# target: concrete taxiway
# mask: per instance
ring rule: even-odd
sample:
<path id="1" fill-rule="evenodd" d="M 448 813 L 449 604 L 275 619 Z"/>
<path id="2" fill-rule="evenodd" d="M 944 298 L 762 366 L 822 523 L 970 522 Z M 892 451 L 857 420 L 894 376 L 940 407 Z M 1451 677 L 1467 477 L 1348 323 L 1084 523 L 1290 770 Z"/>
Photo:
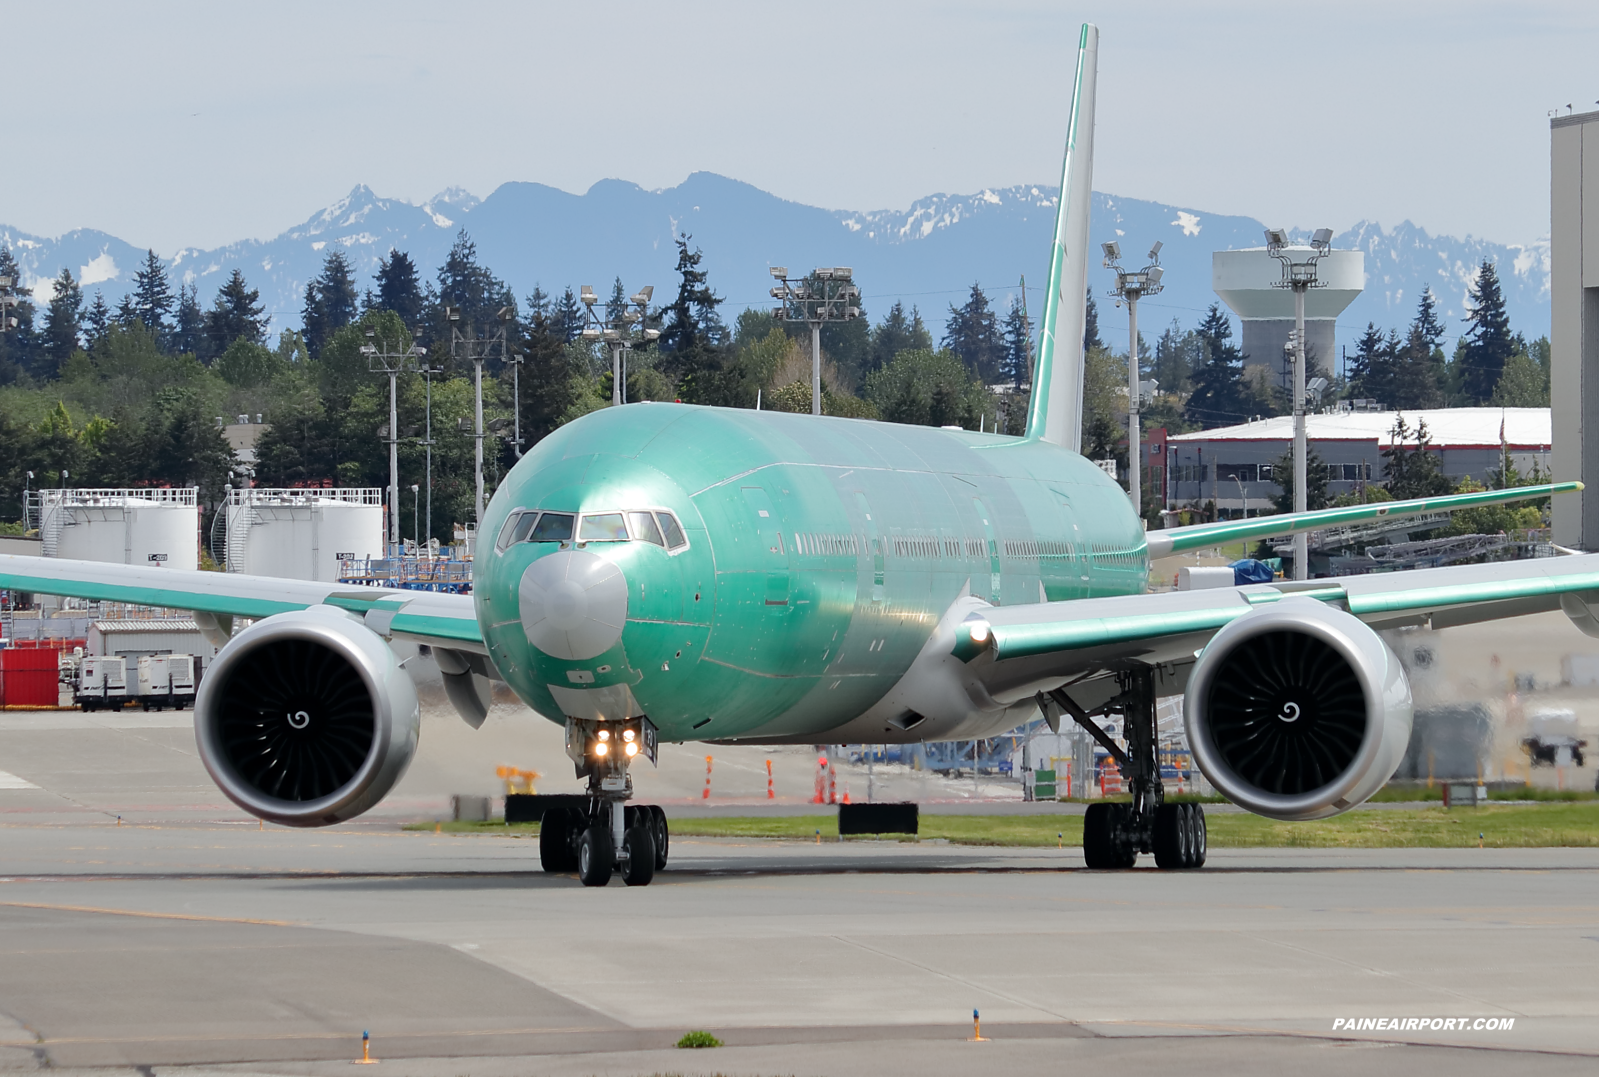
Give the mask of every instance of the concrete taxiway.
<path id="1" fill-rule="evenodd" d="M 995 849 L 887 842 L 774 842 L 678 838 L 669 868 L 649 888 L 589 888 L 538 871 L 535 842 L 506 836 L 401 831 L 400 821 L 438 815 L 451 792 L 490 792 L 494 764 L 558 767 L 558 729 L 498 710 L 481 732 L 430 710 L 417 763 L 381 810 L 353 824 L 316 832 L 259 827 L 216 793 L 195 756 L 189 715 L 0 714 L 0 1047 L 0 1070 L 342 1074 L 367 1029 L 384 1072 L 427 1077 L 683 1073 L 872 1075 L 1099 1070 L 1121 1073 L 1228 1072 L 1591 1072 L 1599 1045 L 1599 850 L 1215 850 L 1202 873 L 1087 872 L 1076 849 Z M 645 794 L 679 812 L 698 807 L 705 749 L 667 746 L 681 755 L 639 779 Z M 764 791 L 763 750 L 711 748 L 745 811 Z M 799 750 L 775 757 L 789 772 L 778 803 L 802 805 L 811 775 Z M 1430 1019 L 1428 1028 L 1335 1031 L 1338 1018 Z M 671 1047 L 687 1029 L 711 1029 L 728 1046 L 698 1053 Z M 975 1008 L 989 1042 L 968 1043 Z M 1471 1027 L 1479 1019 L 1514 1024 L 1490 1030 Z"/>

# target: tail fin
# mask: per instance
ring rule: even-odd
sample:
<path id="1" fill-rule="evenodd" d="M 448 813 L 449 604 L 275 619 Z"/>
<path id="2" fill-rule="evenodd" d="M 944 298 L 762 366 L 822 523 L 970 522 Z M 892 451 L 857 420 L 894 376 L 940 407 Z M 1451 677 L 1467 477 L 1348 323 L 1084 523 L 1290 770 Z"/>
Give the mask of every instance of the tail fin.
<path id="1" fill-rule="evenodd" d="M 1053 242 L 1047 299 L 1041 325 L 1026 434 L 1029 438 L 1040 439 L 1078 451 L 1080 443 L 1083 389 L 1083 343 L 1085 327 L 1094 116 L 1098 31 L 1094 24 L 1083 24 Z"/>

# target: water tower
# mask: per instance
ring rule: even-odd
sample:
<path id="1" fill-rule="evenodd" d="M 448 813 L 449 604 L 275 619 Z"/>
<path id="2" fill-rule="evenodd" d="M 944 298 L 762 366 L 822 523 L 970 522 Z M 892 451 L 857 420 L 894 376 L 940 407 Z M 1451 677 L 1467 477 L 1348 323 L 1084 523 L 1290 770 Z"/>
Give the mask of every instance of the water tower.
<path id="1" fill-rule="evenodd" d="M 1247 372 L 1256 367 L 1265 367 L 1275 384 L 1284 369 L 1284 350 L 1295 324 L 1293 291 L 1279 285 L 1283 272 L 1281 264 L 1265 247 L 1213 252 L 1213 290 L 1242 322 L 1242 347 Z M 1333 250 L 1318 263 L 1317 278 L 1325 284 L 1306 292 L 1306 343 L 1310 376 L 1319 371 L 1330 377 L 1336 374 L 1335 319 L 1360 295 L 1364 285 L 1364 252 L 1353 250 Z M 1288 246 L 1283 251 L 1299 261 L 1310 259 L 1311 247 Z"/>

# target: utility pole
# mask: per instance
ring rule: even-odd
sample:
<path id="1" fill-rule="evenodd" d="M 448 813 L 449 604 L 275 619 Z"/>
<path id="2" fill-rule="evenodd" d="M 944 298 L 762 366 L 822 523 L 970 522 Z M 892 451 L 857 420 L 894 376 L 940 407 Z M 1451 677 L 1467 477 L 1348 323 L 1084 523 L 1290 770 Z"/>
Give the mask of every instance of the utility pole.
<path id="1" fill-rule="evenodd" d="M 441 372 L 440 368 L 432 366 L 431 361 L 424 359 L 420 371 L 424 375 L 426 384 L 425 427 L 425 437 L 417 443 L 425 448 L 425 484 L 427 492 L 426 501 L 427 510 L 425 519 L 430 540 L 427 548 L 430 556 L 432 551 L 431 504 L 432 483 L 431 478 L 431 454 L 434 443 L 431 427 L 431 381 L 433 374 Z"/>
<path id="2" fill-rule="evenodd" d="M 381 349 L 377 346 L 375 329 L 368 328 L 365 333 L 367 341 L 360 349 L 360 353 L 368 357 L 369 371 L 386 373 L 389 380 L 389 420 L 382 432 L 389 448 L 390 483 L 389 488 L 389 543 L 392 555 L 400 547 L 399 506 L 399 488 L 397 446 L 400 440 L 397 418 L 397 377 L 402 371 L 415 368 L 417 358 L 424 353 L 413 343 L 402 351 L 389 351 L 386 346 Z"/>
<path id="3" fill-rule="evenodd" d="M 1305 409 L 1306 396 L 1305 299 L 1308 289 L 1326 286 L 1317 279 L 1317 262 L 1329 253 L 1332 231 L 1328 228 L 1317 229 L 1311 241 L 1309 257 L 1296 261 L 1289 250 L 1287 233 L 1284 229 L 1270 228 L 1265 231 L 1268 253 L 1282 264 L 1282 279 L 1272 286 L 1293 289 L 1295 309 L 1295 329 L 1292 344 L 1294 357 L 1292 400 L 1294 429 L 1293 442 L 1294 466 L 1294 513 L 1304 513 L 1307 507 L 1307 443 Z M 1308 579 L 1308 535 L 1301 532 L 1293 536 L 1294 578 L 1300 580 Z"/>
<path id="4" fill-rule="evenodd" d="M 484 431 L 482 385 L 483 364 L 497 344 L 502 364 L 507 358 L 507 327 L 515 312 L 510 306 L 500 307 L 496 315 L 499 328 L 485 337 L 465 336 L 460 332 L 461 311 L 459 306 L 445 306 L 445 316 L 451 327 L 451 354 L 453 359 L 466 358 L 474 364 L 474 418 L 473 423 L 475 484 L 474 525 L 480 527 L 485 505 L 483 467 L 483 440 L 487 435 Z M 464 347 L 465 355 L 460 354 Z"/>
<path id="5" fill-rule="evenodd" d="M 1137 319 L 1137 303 L 1141 296 L 1158 294 L 1163 288 L 1161 281 L 1163 270 L 1158 261 L 1159 252 L 1163 244 L 1157 240 L 1149 252 L 1150 264 L 1138 272 L 1121 269 L 1119 242 L 1112 241 L 1102 244 L 1105 268 L 1113 269 L 1117 276 L 1116 285 L 1110 293 L 1120 305 L 1125 302 L 1129 312 L 1129 347 L 1128 370 L 1129 405 L 1128 431 L 1129 447 L 1129 494 L 1135 514 L 1142 520 L 1141 459 L 1142 442 L 1141 437 L 1140 405 L 1142 393 L 1140 372 Z"/>
<path id="6" fill-rule="evenodd" d="M 811 330 L 812 358 L 812 415 L 822 415 L 821 396 L 820 331 L 824 323 L 849 321 L 860 317 L 860 293 L 852 279 L 852 269 L 847 267 L 821 267 L 813 270 L 810 277 L 792 282 L 785 267 L 772 267 L 768 270 L 777 282 L 769 294 L 783 304 L 773 310 L 773 317 L 780 321 L 809 324 Z"/>
<path id="7" fill-rule="evenodd" d="M 648 327 L 649 307 L 653 294 L 653 285 L 647 285 L 629 298 L 627 307 L 614 319 L 600 317 L 596 310 L 598 298 L 590 285 L 581 285 L 580 299 L 585 309 L 585 325 L 580 336 L 587 342 L 603 342 L 611 354 L 613 380 L 612 405 L 619 406 L 626 403 L 626 365 L 622 356 L 637 344 L 647 344 L 659 339 L 660 333 L 658 329 Z"/>

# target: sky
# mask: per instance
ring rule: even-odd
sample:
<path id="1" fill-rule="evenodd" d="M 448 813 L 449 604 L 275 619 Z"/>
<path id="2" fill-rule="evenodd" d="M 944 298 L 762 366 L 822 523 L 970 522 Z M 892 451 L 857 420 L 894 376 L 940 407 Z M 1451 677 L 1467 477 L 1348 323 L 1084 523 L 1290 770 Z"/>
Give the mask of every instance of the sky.
<path id="1" fill-rule="evenodd" d="M 1365 2 L 1084 3 L 1080 0 L 824 4 L 471 2 L 59 3 L 0 1 L 8 105 L 0 121 L 0 221 L 42 236 L 93 227 L 161 253 L 276 235 L 364 182 L 381 195 L 419 203 L 452 185 L 485 197 L 504 181 L 536 181 L 578 193 L 604 177 L 664 188 L 699 170 L 715 171 L 805 204 L 859 210 L 900 208 L 925 195 L 1058 180 L 1079 24 L 1093 20 L 1101 31 L 1094 189 L 1299 227 L 1410 220 L 1431 232 L 1523 243 L 1548 235 L 1548 115 L 1599 108 L 1599 3 Z"/>

